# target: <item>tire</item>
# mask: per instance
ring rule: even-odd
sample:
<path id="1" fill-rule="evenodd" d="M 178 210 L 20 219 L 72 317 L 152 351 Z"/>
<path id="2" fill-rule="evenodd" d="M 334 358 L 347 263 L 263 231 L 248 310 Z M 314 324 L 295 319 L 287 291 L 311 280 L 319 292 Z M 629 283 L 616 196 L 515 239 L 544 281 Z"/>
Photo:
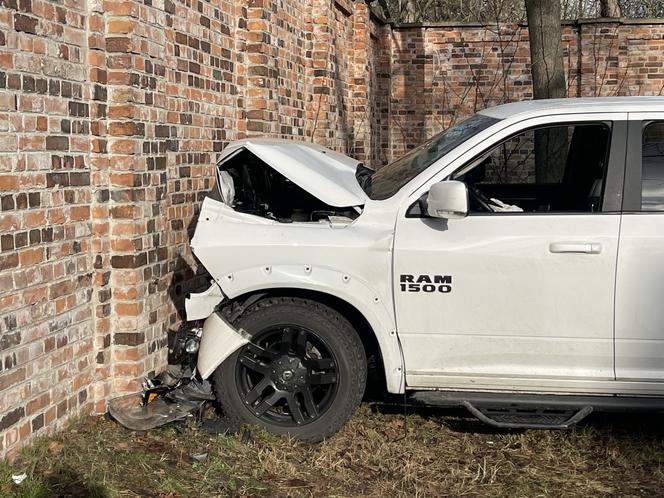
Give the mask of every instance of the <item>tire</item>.
<path id="1" fill-rule="evenodd" d="M 212 378 L 215 394 L 225 415 L 235 422 L 261 425 L 270 432 L 289 435 L 303 441 L 318 442 L 335 434 L 352 416 L 362 399 L 366 384 L 367 364 L 364 349 L 356 331 L 344 317 L 329 307 L 307 299 L 277 297 L 263 299 L 252 305 L 235 321 L 234 325 L 252 335 L 252 341 L 227 358 L 215 371 Z"/>

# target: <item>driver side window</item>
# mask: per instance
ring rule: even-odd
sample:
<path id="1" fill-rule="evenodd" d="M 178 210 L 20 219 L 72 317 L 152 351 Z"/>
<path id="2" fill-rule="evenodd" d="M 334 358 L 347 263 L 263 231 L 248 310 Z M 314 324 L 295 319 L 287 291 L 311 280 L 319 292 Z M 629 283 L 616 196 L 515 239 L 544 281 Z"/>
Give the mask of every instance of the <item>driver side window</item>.
<path id="1" fill-rule="evenodd" d="M 462 181 L 469 187 L 469 211 L 477 213 L 526 212 L 597 212 L 601 210 L 601 202 L 607 164 L 611 129 L 604 122 L 544 126 L 527 130 L 509 138 L 458 170 L 450 179 Z"/>

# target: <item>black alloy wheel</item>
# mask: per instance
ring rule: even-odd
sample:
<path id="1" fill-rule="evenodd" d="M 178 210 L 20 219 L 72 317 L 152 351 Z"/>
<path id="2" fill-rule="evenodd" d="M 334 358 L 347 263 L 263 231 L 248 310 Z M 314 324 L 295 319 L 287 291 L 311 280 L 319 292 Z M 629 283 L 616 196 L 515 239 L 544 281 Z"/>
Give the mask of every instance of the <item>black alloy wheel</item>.
<path id="1" fill-rule="evenodd" d="M 350 417 L 360 402 L 365 388 L 367 370 L 364 349 L 357 333 L 346 319 L 334 310 L 317 302 L 299 298 L 265 298 L 249 307 L 234 324 L 252 336 L 251 342 L 234 353 L 219 366 L 213 376 L 215 393 L 225 415 L 239 422 L 258 424 L 275 433 L 288 434 L 305 441 L 318 441 L 335 433 Z"/>
<path id="2" fill-rule="evenodd" d="M 329 349 L 315 333 L 290 325 L 260 332 L 253 341 L 242 349 L 238 359 L 239 366 L 236 370 L 236 382 L 245 405 L 251 409 L 255 416 L 266 419 L 277 425 L 289 426 L 305 424 L 314 420 L 326 411 L 334 398 L 337 386 L 337 363 Z"/>

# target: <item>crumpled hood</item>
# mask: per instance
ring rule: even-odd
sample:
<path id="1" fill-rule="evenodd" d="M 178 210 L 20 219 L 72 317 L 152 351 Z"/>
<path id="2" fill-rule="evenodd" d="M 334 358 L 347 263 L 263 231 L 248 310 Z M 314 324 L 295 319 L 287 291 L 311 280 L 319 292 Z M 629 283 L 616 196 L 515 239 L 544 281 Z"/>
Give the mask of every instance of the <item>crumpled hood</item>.
<path id="1" fill-rule="evenodd" d="M 252 138 L 232 142 L 225 148 L 220 159 L 220 163 L 244 147 L 275 170 L 300 187 L 330 206 L 339 207 L 363 206 L 368 198 L 356 179 L 355 174 L 357 166 L 360 162 L 347 156 L 313 143 L 291 140 L 256 138 Z"/>

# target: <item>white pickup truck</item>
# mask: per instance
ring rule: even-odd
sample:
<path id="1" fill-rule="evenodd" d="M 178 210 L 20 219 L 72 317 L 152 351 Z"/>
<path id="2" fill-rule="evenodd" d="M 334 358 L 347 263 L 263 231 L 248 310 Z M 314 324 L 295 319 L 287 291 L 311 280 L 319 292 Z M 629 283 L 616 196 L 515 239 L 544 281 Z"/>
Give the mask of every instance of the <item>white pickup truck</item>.
<path id="1" fill-rule="evenodd" d="M 664 98 L 629 97 L 529 101 L 489 108 L 437 135 L 395 161 L 373 172 L 349 157 L 311 143 L 253 138 L 229 144 L 218 164 L 217 192 L 204 200 L 191 247 L 212 278 L 211 287 L 186 299 L 188 320 L 204 320 L 198 358 L 199 375 L 211 378 L 218 401 L 228 416 L 313 442 L 334 434 L 354 412 L 365 391 L 368 369 L 389 393 L 408 393 L 413 401 L 446 406 L 464 406 L 483 421 L 502 427 L 568 427 L 594 410 L 664 410 Z"/>

